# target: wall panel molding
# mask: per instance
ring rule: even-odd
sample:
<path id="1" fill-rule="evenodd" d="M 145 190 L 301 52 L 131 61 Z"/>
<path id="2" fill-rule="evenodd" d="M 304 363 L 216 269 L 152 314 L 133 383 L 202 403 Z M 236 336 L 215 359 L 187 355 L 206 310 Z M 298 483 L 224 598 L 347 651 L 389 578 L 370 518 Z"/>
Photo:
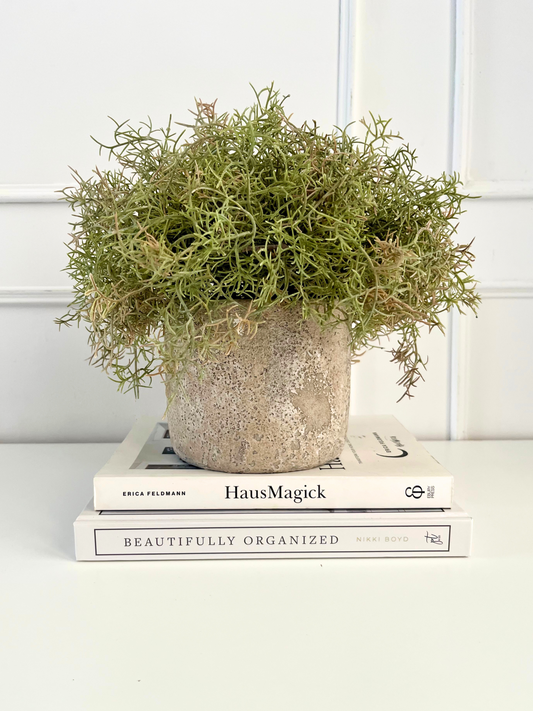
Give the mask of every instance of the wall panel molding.
<path id="1" fill-rule="evenodd" d="M 479 284 L 477 288 L 483 300 L 488 299 L 533 299 L 533 282 L 500 282 L 488 283 Z"/>
<path id="2" fill-rule="evenodd" d="M 466 178 L 466 147 L 468 142 L 470 111 L 467 104 L 470 99 L 471 14 L 471 6 L 469 0 L 455 0 L 454 7 L 452 46 L 452 95 L 450 167 L 451 172 L 458 172 Z"/>
<path id="3" fill-rule="evenodd" d="M 451 402 L 451 406 L 450 440 L 464 440 L 467 434 L 468 368 L 470 360 L 471 322 L 468 316 L 461 315 L 454 309 L 455 319 L 453 323 L 454 333 L 453 341 L 454 347 L 453 358 L 455 373 L 455 380 L 454 397 Z"/>
<path id="4" fill-rule="evenodd" d="M 522 181 L 471 181 L 467 180 L 465 184 L 466 190 L 473 195 L 478 195 L 486 199 L 500 200 L 509 199 L 533 199 L 533 181 L 526 180 Z"/>
<path id="5" fill-rule="evenodd" d="M 0 184 L 0 203 L 56 203 L 60 201 L 61 195 L 57 192 L 64 189 L 65 186 L 60 184 Z"/>
<path id="6" fill-rule="evenodd" d="M 17 305 L 28 306 L 53 305 L 68 305 L 74 297 L 74 293 L 71 287 L 56 286 L 46 287 L 30 287 L 19 286 L 15 287 L 0 287 L 0 306 L 10 306 Z"/>
<path id="7" fill-rule="evenodd" d="M 354 30 L 355 0 L 339 0 L 339 25 L 338 48 L 337 95 L 336 123 L 339 128 L 344 128 L 352 121 L 353 109 L 354 65 L 354 54 L 353 50 L 354 40 Z"/>
<path id="8" fill-rule="evenodd" d="M 24 305 L 33 306 L 41 304 L 68 304 L 74 298 L 74 292 L 72 288 L 67 286 L 49 286 L 43 287 L 21 286 L 13 287 L 0 287 L 0 305 Z M 533 282 L 497 282 L 478 285 L 478 290 L 483 300 L 488 299 L 533 299 Z"/>

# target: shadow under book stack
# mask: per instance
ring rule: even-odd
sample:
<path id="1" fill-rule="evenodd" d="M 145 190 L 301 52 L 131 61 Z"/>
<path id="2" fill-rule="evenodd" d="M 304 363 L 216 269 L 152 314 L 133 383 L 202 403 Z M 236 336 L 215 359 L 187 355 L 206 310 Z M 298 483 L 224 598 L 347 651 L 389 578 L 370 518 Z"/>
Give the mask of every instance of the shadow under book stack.
<path id="1" fill-rule="evenodd" d="M 393 416 L 352 417 L 344 449 L 339 458 L 314 470 L 271 474 L 230 474 L 197 468 L 180 460 L 172 449 L 166 423 L 146 418 L 139 420 L 103 468 L 94 476 L 94 498 L 75 521 L 76 558 L 83 561 L 125 560 L 280 558 L 425 557 L 469 556 L 473 520 L 453 502 L 453 478 Z"/>

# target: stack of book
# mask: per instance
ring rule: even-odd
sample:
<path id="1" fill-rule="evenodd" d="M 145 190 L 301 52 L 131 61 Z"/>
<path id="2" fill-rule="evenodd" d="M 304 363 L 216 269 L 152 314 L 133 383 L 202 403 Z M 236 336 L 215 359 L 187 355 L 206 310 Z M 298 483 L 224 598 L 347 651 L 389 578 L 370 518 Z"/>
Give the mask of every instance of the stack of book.
<path id="1" fill-rule="evenodd" d="M 254 558 L 443 557 L 470 555 L 472 518 L 453 503 L 453 478 L 393 416 L 351 418 L 345 448 L 338 459 L 313 470 L 271 474 L 231 474 L 200 469 L 181 461 L 171 448 L 167 424 L 146 418 L 139 421 L 94 479 L 94 498 L 74 523 L 77 560 L 136 560 Z"/>

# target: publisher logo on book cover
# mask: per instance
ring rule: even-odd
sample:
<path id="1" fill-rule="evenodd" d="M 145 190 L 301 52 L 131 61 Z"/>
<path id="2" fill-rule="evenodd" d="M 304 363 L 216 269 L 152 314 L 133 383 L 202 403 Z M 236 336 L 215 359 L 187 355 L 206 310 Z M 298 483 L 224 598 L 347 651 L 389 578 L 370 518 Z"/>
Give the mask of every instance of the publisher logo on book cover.
<path id="1" fill-rule="evenodd" d="M 405 494 L 407 497 L 411 497 L 415 499 L 420 499 L 424 495 L 425 491 L 420 485 L 416 485 L 412 487 L 407 487 L 405 490 Z"/>

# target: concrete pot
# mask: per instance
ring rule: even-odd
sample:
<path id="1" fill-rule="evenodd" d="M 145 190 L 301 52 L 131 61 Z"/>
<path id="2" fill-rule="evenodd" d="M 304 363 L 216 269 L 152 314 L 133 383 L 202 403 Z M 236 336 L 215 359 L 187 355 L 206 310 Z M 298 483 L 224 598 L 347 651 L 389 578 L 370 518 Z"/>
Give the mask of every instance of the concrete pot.
<path id="1" fill-rule="evenodd" d="M 167 414 L 172 446 L 182 459 L 199 467 L 220 471 L 249 473 L 294 471 L 316 467 L 338 457 L 343 447 L 348 421 L 350 386 L 350 361 L 348 330 L 344 324 L 323 331 L 313 320 L 302 321 L 300 308 L 273 307 L 261 316 L 262 322 L 253 338 L 243 338 L 238 347 L 217 362 L 202 366 L 201 378 L 197 366 L 191 367 L 173 396 L 167 391 L 171 403 Z"/>

